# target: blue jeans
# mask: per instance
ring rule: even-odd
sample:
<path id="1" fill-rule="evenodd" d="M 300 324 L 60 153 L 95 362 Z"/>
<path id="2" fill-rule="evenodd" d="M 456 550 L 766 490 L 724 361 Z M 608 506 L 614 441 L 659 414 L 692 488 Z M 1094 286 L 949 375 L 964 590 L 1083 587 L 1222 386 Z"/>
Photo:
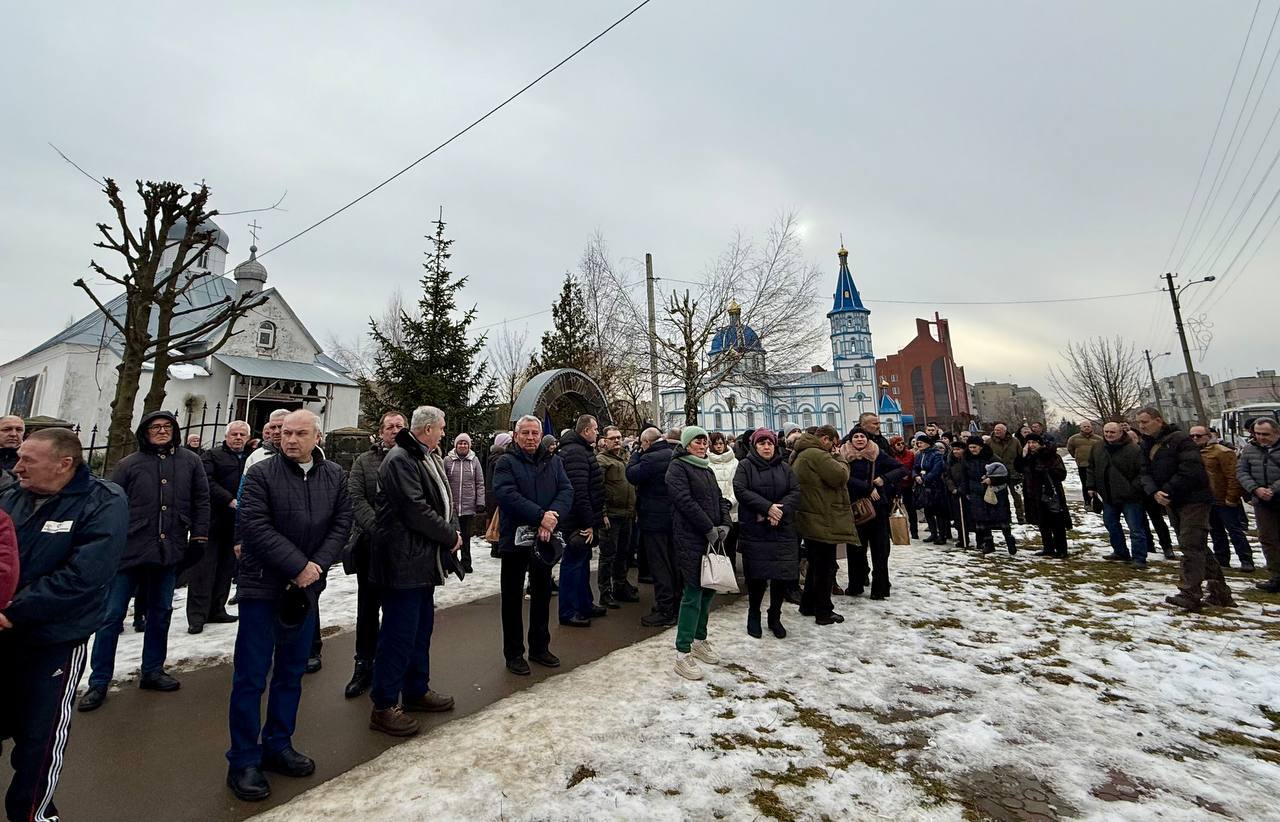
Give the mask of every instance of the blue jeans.
<path id="1" fill-rule="evenodd" d="M 117 648 L 129 602 L 137 588 L 142 590 L 147 609 L 141 668 L 143 676 L 163 671 L 167 653 L 167 636 L 170 625 L 173 596 L 176 578 L 176 566 L 136 566 L 117 573 L 108 588 L 104 619 L 94 638 L 91 656 L 91 672 L 88 683 L 89 687 L 106 690 L 112 679 Z"/>
<path id="2" fill-rule="evenodd" d="M 302 688 L 302 680 L 311 644 L 316 613 L 313 608 L 298 628 L 285 632 L 278 625 L 278 600 L 241 599 L 238 606 L 239 618 L 235 647 L 229 713 L 231 746 L 226 755 L 231 768 L 238 769 L 260 765 L 264 751 L 274 754 L 291 746 Z M 266 686 L 269 671 L 271 675 L 266 724 L 261 723 L 261 698 Z"/>
<path id="3" fill-rule="evenodd" d="M 1104 503 L 1102 512 L 1104 523 L 1108 531 L 1112 548 L 1116 554 L 1142 562 L 1146 562 L 1151 542 L 1143 506 L 1139 501 L 1119 504 Z M 1121 516 L 1129 526 L 1129 536 L 1132 542 L 1132 556 L 1126 543 L 1125 532 L 1121 524 Z"/>
<path id="4" fill-rule="evenodd" d="M 400 703 L 402 694 L 407 701 L 426 695 L 429 685 L 429 664 L 430 642 L 434 624 L 434 586 L 413 589 L 380 588 L 382 620 L 379 630 L 370 695 L 376 709 L 383 710 Z"/>
<path id="5" fill-rule="evenodd" d="M 590 571 L 591 547 L 575 535 L 566 535 L 566 547 L 561 563 L 558 600 L 559 618 L 565 620 L 576 618 L 590 618 L 593 604 L 590 582 Z"/>
<path id="6" fill-rule="evenodd" d="M 1233 546 L 1241 564 L 1252 564 L 1252 550 L 1247 537 L 1243 505 L 1230 506 L 1213 504 L 1210 514 L 1210 522 L 1213 551 L 1221 567 L 1230 567 L 1231 549 Z"/>

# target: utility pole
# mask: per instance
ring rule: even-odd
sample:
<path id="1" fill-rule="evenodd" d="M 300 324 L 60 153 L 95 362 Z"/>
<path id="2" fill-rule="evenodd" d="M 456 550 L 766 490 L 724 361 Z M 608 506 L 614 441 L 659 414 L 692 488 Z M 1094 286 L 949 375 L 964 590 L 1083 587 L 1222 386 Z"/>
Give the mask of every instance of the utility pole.
<path id="1" fill-rule="evenodd" d="M 1162 412 L 1160 391 L 1153 370 L 1153 358 L 1149 349 L 1144 349 L 1143 352 L 1148 366 L 1148 370 L 1154 397 L 1154 401 L 1156 408 Z M 1157 357 L 1170 355 L 1170 352 L 1164 352 L 1155 356 Z"/>
<path id="2" fill-rule="evenodd" d="M 651 253 L 645 253 L 645 261 L 647 296 L 650 370 L 651 374 L 651 401 L 654 423 L 661 428 L 665 428 L 665 422 L 662 418 L 663 412 L 659 405 L 658 363 L 657 352 L 655 294 L 655 279 L 653 273 L 653 261 Z"/>
<path id="3" fill-rule="evenodd" d="M 1193 366 L 1182 318 L 1179 297 L 1180 291 L 1192 285 L 1203 282 L 1212 282 L 1216 277 L 1211 276 L 1189 282 L 1178 288 L 1174 288 L 1173 279 L 1178 275 L 1168 272 L 1164 275 L 1168 284 L 1167 289 L 1170 296 L 1175 319 L 1176 329 L 1180 342 L 1187 374 L 1189 380 L 1196 411 L 1198 425 L 1208 425 L 1208 416 L 1206 412 L 1198 381 Z"/>

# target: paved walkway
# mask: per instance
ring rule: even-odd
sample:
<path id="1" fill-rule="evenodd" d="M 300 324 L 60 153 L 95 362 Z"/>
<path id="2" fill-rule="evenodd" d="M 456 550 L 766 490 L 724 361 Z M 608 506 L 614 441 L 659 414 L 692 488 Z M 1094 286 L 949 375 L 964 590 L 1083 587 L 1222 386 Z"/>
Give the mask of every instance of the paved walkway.
<path id="1" fill-rule="evenodd" d="M 225 786 L 228 702 L 232 666 L 224 665 L 181 675 L 182 690 L 171 694 L 144 692 L 131 685 L 111 694 L 104 707 L 91 714 L 76 714 L 72 721 L 67 758 L 55 798 L 62 816 L 70 822 L 133 822 L 150 819 L 201 822 L 241 820 L 287 800 L 373 758 L 400 741 L 368 729 L 369 698 L 346 700 L 341 693 L 350 676 L 355 633 L 348 632 L 325 640 L 323 671 L 306 677 L 295 745 L 318 763 L 314 776 L 299 780 L 269 773 L 273 795 L 264 803 L 240 803 Z M 642 600 L 595 621 L 591 629 L 562 628 L 557 624 L 552 600 L 552 650 L 562 659 L 562 667 L 553 672 L 535 665 L 532 677 L 516 677 L 504 670 L 497 595 L 437 611 L 432 652 L 432 688 L 456 697 L 456 709 L 448 714 L 420 715 L 426 730 L 477 711 L 554 674 L 567 671 L 659 633 L 639 625 L 639 617 L 650 609 L 651 586 L 642 586 Z M 6 760 L 0 767 L 0 785 L 7 785 L 11 773 Z"/>

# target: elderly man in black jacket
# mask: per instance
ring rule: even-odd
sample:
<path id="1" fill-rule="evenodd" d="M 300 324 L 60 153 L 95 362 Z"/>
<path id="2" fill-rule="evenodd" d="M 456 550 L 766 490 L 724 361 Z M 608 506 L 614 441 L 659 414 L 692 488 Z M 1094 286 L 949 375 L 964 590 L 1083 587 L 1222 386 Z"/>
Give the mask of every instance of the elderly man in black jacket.
<path id="1" fill-rule="evenodd" d="M 211 522 L 208 546 L 188 573 L 186 607 L 189 633 L 200 634 L 206 623 L 234 623 L 238 617 L 227 613 L 226 606 L 235 565 L 234 538 L 237 497 L 248 454 L 245 448 L 251 429 L 246 422 L 238 420 L 227 423 L 223 443 L 203 453 L 202 460 L 208 482 L 211 501 Z"/>
<path id="2" fill-rule="evenodd" d="M 449 480 L 437 449 L 445 430 L 445 414 L 438 408 L 424 405 L 414 410 L 408 430 L 397 432 L 394 445 L 379 468 L 374 541 L 370 554 L 369 577 L 379 589 L 384 617 L 379 632 L 371 693 L 373 707 L 369 727 L 393 736 L 408 736 L 418 733 L 419 723 L 404 711 L 438 712 L 453 709 L 454 699 L 429 689 L 429 652 L 434 623 L 434 588 L 444 583 L 447 573 L 462 575 L 456 553 L 461 550 L 462 538 L 454 515 Z"/>
<path id="3" fill-rule="evenodd" d="M 549 649 L 550 638 L 548 625 L 552 567 L 539 556 L 551 544 L 559 522 L 566 517 L 573 502 L 573 488 L 564 470 L 562 460 L 542 446 L 541 423 L 535 416 L 527 415 L 517 421 L 514 446 L 496 462 L 492 483 L 493 494 L 500 512 L 500 536 L 497 548 L 501 561 L 501 608 L 504 655 L 507 669 L 513 674 L 527 676 L 532 672 L 524 656 L 523 593 L 527 573 L 530 594 L 528 638 L 529 659 L 545 667 L 559 667 L 560 661 Z M 522 528 L 535 529 L 539 550 L 515 538 Z"/>
<path id="4" fill-rule="evenodd" d="M 81 444 L 76 436 L 63 428 L 35 432 L 21 445 L 15 469 L 20 485 L 0 494 L 0 509 L 10 514 L 16 530 L 20 563 L 19 589 L 10 603 L 0 602 L 0 736 L 13 738 L 13 776 L 5 800 L 8 820 L 58 819 L 52 799 L 67 742 L 72 701 L 85 666 L 87 637 L 101 624 L 105 601 L 125 545 L 130 508 L 123 492 L 114 484 L 92 477 L 82 458 Z"/>
<path id="5" fill-rule="evenodd" d="M 561 568 L 559 598 L 559 624 L 574 627 L 588 627 L 592 617 L 601 617 L 607 614 L 606 608 L 594 602 L 590 585 L 590 563 L 592 546 L 597 543 L 604 525 L 604 476 L 593 448 L 599 433 L 598 421 L 592 415 L 581 415 L 576 421 L 574 429 L 561 438 L 557 454 L 563 462 L 565 471 L 573 487 L 573 503 L 568 515 L 558 524 L 567 542 Z"/>
<path id="6" fill-rule="evenodd" d="M 651 628 L 676 625 L 679 602 L 676 593 L 684 591 L 677 567 L 672 533 L 673 525 L 670 499 L 666 479 L 667 470 L 675 453 L 676 444 L 664 438 L 657 428 L 648 428 L 640 434 L 640 450 L 633 454 L 626 469 L 627 480 L 637 487 L 637 523 L 641 532 L 641 543 L 649 558 L 649 569 L 654 581 L 654 603 L 652 611 L 641 619 L 641 624 Z"/>
<path id="7" fill-rule="evenodd" d="M 1085 496 L 1096 498 L 1102 503 L 1104 523 L 1108 531 L 1112 553 L 1103 559 L 1111 561 L 1131 562 L 1136 569 L 1145 569 L 1151 540 L 1143 507 L 1144 492 L 1141 481 L 1142 455 L 1139 447 L 1128 438 L 1120 423 L 1112 421 L 1103 425 L 1103 442 L 1094 444 L 1089 452 L 1090 458 L 1085 470 Z M 1128 523 L 1133 547 L 1130 553 L 1121 518 Z"/>
<path id="8" fill-rule="evenodd" d="M 178 690 L 180 683 L 164 671 L 173 598 L 178 566 L 185 556 L 202 552 L 209 533 L 210 501 L 208 481 L 199 456 L 183 447 L 178 421 L 171 412 L 159 411 L 144 416 L 136 432 L 139 450 L 118 462 L 111 480 L 122 488 L 129 499 L 130 513 L 127 545 L 107 598 L 106 613 L 94 639 L 88 689 L 78 705 L 80 711 L 92 711 L 103 705 L 112 677 L 117 646 L 130 598 L 141 588 L 147 611 L 139 688 L 167 692 Z"/>
<path id="9" fill-rule="evenodd" d="M 314 761 L 293 749 L 292 742 L 304 673 L 316 620 L 316 600 L 325 585 L 325 572 L 341 556 L 353 521 L 345 473 L 337 464 L 324 459 L 319 450 L 319 420 L 311 411 L 299 410 L 284 417 L 280 453 L 247 469 L 241 491 L 239 532 L 242 543 L 238 588 L 240 620 L 235 648 L 229 716 L 231 742 L 227 783 L 239 800 L 263 800 L 271 793 L 263 769 L 299 778 L 314 773 Z M 271 689 L 265 726 L 261 721 L 261 699 L 271 672 Z"/>
<path id="10" fill-rule="evenodd" d="M 355 574 L 357 579 L 356 637 L 354 671 L 351 679 L 344 690 L 344 696 L 350 700 L 366 692 L 372 683 L 374 659 L 378 643 L 380 606 L 378 586 L 369 579 L 370 554 L 375 540 L 377 494 L 379 470 L 386 456 L 395 445 L 397 434 L 408 425 L 405 416 L 397 411 L 387 411 L 382 415 L 377 436 L 371 448 L 357 457 L 349 474 L 348 483 L 354 518 L 349 544 L 343 560 L 343 569 L 346 574 Z"/>
<path id="11" fill-rule="evenodd" d="M 1186 433 L 1167 423 L 1158 409 L 1149 406 L 1138 413 L 1136 423 L 1142 435 L 1141 447 L 1143 464 L 1141 480 L 1145 494 L 1170 511 L 1182 551 L 1180 592 L 1166 598 L 1166 602 L 1188 612 L 1201 609 L 1202 582 L 1208 590 L 1208 604 L 1224 607 L 1234 607 L 1234 601 L 1215 556 L 1208 548 L 1210 511 L 1214 500 L 1207 473 L 1197 445 Z"/>

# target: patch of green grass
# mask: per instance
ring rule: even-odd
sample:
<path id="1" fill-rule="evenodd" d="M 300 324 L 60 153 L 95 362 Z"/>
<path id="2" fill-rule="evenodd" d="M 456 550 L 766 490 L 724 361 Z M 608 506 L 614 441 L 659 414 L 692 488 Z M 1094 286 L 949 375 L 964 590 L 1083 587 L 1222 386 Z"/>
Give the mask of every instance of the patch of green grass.
<path id="1" fill-rule="evenodd" d="M 758 677 L 748 669 L 737 663 L 730 662 L 721 666 L 738 675 L 739 682 L 748 683 L 761 684 L 765 681 Z"/>
<path id="2" fill-rule="evenodd" d="M 763 817 L 781 822 L 794 822 L 797 818 L 793 812 L 784 805 L 780 797 L 773 790 L 756 789 L 749 795 L 748 800 Z"/>
<path id="3" fill-rule="evenodd" d="M 743 733 L 726 734 L 718 733 L 711 736 L 713 743 L 722 750 L 734 750 L 742 748 L 753 748 L 757 750 L 776 750 L 801 751 L 799 747 L 776 740 L 764 739 Z"/>
<path id="4" fill-rule="evenodd" d="M 1247 748 L 1254 757 L 1276 764 L 1280 764 L 1280 742 L 1274 739 L 1253 736 L 1231 729 L 1222 728 L 1210 733 L 1200 733 L 1200 739 L 1219 745 Z"/>
<path id="5" fill-rule="evenodd" d="M 965 626 L 956 617 L 942 617 L 944 618 L 915 620 L 910 623 L 910 627 L 917 630 L 926 628 L 943 629 L 948 628 L 961 629 Z"/>
<path id="6" fill-rule="evenodd" d="M 1272 731 L 1280 731 L 1280 712 L 1265 705 L 1258 705 L 1260 711 L 1272 724 Z"/>
<path id="7" fill-rule="evenodd" d="M 803 787 L 814 779 L 826 779 L 829 775 L 824 769 L 813 766 L 797 769 L 793 763 L 788 763 L 786 771 L 775 771 L 757 770 L 752 773 L 753 778 L 769 781 L 775 786 L 784 785 L 795 787 Z"/>

